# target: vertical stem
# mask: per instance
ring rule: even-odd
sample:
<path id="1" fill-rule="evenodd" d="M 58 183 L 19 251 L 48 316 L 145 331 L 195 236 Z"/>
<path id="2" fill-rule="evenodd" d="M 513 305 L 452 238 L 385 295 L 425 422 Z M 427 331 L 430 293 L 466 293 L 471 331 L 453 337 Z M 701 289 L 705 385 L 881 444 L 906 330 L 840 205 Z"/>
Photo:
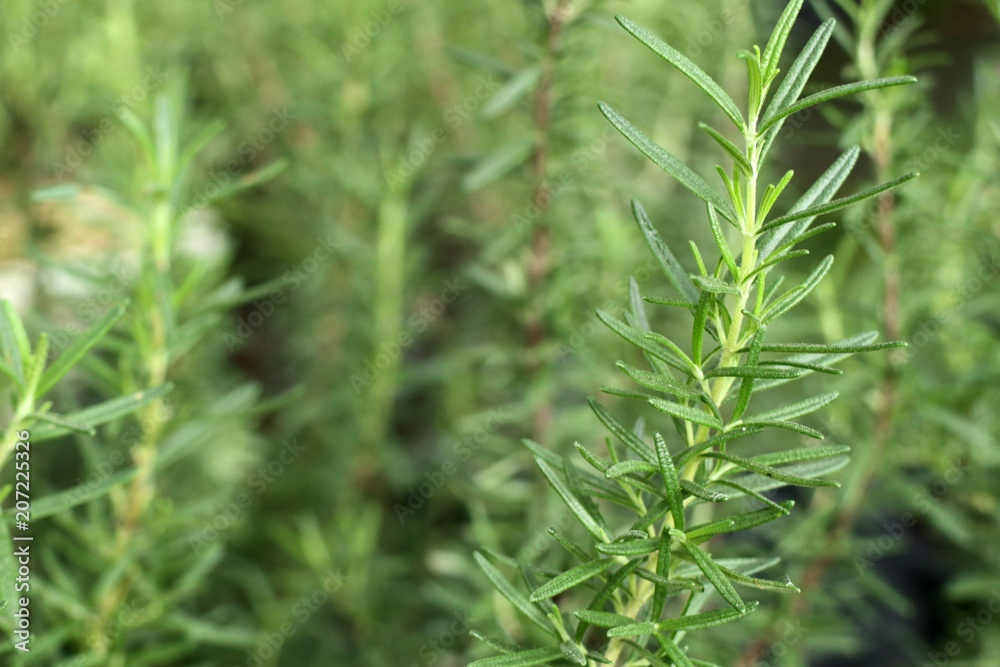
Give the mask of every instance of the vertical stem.
<path id="1" fill-rule="evenodd" d="M 388 194 L 378 212 L 378 235 L 376 248 L 374 326 L 376 343 L 373 352 L 377 360 L 388 346 L 397 345 L 402 329 L 403 307 L 405 283 L 405 259 L 407 216 L 405 192 Z M 369 388 L 361 429 L 360 447 L 356 461 L 356 477 L 361 485 L 374 479 L 380 467 L 380 459 L 397 389 L 400 358 L 398 354 L 386 354 L 389 360 L 387 366 L 381 367 Z"/>
<path id="2" fill-rule="evenodd" d="M 740 221 L 742 251 L 737 275 L 732 276 L 740 290 L 729 326 L 725 334 L 719 367 L 738 367 L 745 336 L 743 311 L 746 307 L 753 292 L 755 280 L 744 279 L 755 270 L 758 258 L 755 243 L 760 222 L 757 218 L 758 183 L 759 177 L 759 140 L 756 130 L 757 119 L 752 113 L 746 135 L 746 154 L 753 168 L 749 178 L 743 209 L 746 213 L 745 218 Z M 630 618 L 636 618 L 641 610 L 653 597 L 656 585 L 632 575 L 637 584 L 634 595 L 621 613 Z M 716 405 L 721 405 L 736 378 L 718 377 L 709 380 L 711 398 Z M 616 666 L 627 646 L 623 639 L 617 638 L 611 641 L 605 656 Z M 681 479 L 692 480 L 696 478 L 702 463 L 701 459 L 695 458 L 685 464 L 677 473 Z M 688 446 L 698 445 L 708 439 L 711 429 L 705 426 L 700 426 Z M 668 514 L 657 534 L 674 527 L 673 516 Z M 645 568 L 655 571 L 659 554 L 653 553 L 649 557 Z M 695 499 L 690 497 L 685 502 L 685 506 Z M 712 514 L 710 506 L 705 513 Z M 711 521 L 710 515 L 704 520 Z"/>
<path id="3" fill-rule="evenodd" d="M 161 168 L 157 172 L 155 199 L 148 218 L 147 243 L 148 260 L 139 289 L 139 306 L 143 311 L 145 332 L 140 341 L 141 383 L 152 388 L 166 382 L 170 364 L 169 323 L 174 319 L 171 270 L 173 225 L 178 213 L 169 195 L 173 182 L 172 172 Z M 123 502 L 116 506 L 116 525 L 114 541 L 109 558 L 112 564 L 118 564 L 134 546 L 143 518 L 156 494 L 154 474 L 158 449 L 165 425 L 162 416 L 166 408 L 163 399 L 157 399 L 139 411 L 138 416 L 142 429 L 142 439 L 133 447 L 132 456 L 136 474 L 128 488 Z M 104 641 L 106 629 L 119 609 L 126 603 L 134 585 L 134 573 L 126 572 L 98 598 L 97 613 L 88 631 L 88 647 L 102 658 L 107 658 L 110 649 L 109 642 Z M 174 147 L 159 146 L 161 150 L 171 151 Z"/>
<path id="4" fill-rule="evenodd" d="M 533 116 L 536 138 L 532 161 L 533 203 L 544 212 L 547 195 L 545 182 L 549 167 L 551 120 L 555 74 L 564 25 L 571 0 L 561 0 L 548 18 L 549 26 L 542 66 L 542 73 L 534 99 Z M 527 326 L 528 370 L 531 375 L 537 376 L 545 365 L 541 357 L 545 336 L 545 289 L 551 267 L 550 251 L 551 239 L 545 215 L 541 215 L 535 222 L 528 266 L 529 293 L 535 297 L 529 308 Z M 533 439 L 543 442 L 551 419 L 551 407 L 548 403 L 547 396 L 543 396 L 535 410 L 533 430 Z"/>

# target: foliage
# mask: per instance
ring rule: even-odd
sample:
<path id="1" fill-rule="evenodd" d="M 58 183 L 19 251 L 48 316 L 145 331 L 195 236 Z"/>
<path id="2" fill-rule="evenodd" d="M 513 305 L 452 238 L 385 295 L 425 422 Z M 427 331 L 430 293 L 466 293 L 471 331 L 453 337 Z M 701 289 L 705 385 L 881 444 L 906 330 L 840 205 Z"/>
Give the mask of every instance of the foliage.
<path id="1" fill-rule="evenodd" d="M 749 529 L 788 515 L 793 503 L 778 504 L 761 493 L 785 485 L 813 487 L 838 485 L 823 476 L 845 465 L 847 446 L 790 448 L 748 458 L 728 450 L 744 437 L 779 429 L 822 440 L 823 434 L 794 420 L 818 410 L 837 397 L 836 393 L 814 396 L 766 410 L 747 412 L 755 394 L 816 372 L 838 374 L 833 364 L 853 354 L 897 347 L 903 343 L 874 343 L 877 334 L 862 334 L 832 343 L 766 343 L 767 327 L 810 294 L 831 268 L 832 256 L 822 261 L 803 283 L 781 292 L 780 281 L 766 282 L 780 263 L 802 255 L 795 246 L 825 228 L 810 228 L 818 217 L 876 196 L 916 176 L 909 174 L 854 195 L 834 199 L 857 160 L 858 148 L 850 148 L 781 216 L 768 215 L 793 177 L 793 171 L 764 188 L 760 183 L 767 156 L 786 118 L 813 106 L 842 96 L 914 82 L 913 77 L 878 78 L 801 95 L 834 30 L 835 20 L 825 21 L 795 59 L 769 99 L 787 39 L 802 5 L 802 0 L 788 4 L 765 48 L 739 52 L 748 69 L 749 99 L 745 118 L 729 95 L 698 66 L 650 32 L 625 17 L 617 20 L 628 32 L 700 87 L 716 104 L 742 136 L 742 149 L 709 125 L 700 124 L 732 160 L 732 169 L 717 168 L 730 198 L 724 201 L 703 179 L 606 104 L 600 110 L 624 137 L 704 202 L 719 258 L 706 263 L 696 243 L 690 244 L 700 273 L 686 274 L 638 201 L 633 201 L 633 214 L 648 244 L 680 298 L 654 298 L 653 303 L 689 312 L 693 322 L 689 350 L 651 330 L 638 286 L 632 281 L 626 322 L 604 313 L 600 317 L 611 329 L 643 352 L 650 371 L 619 362 L 619 367 L 644 390 L 617 392 L 643 401 L 670 418 L 682 444 L 671 451 L 667 437 L 655 431 L 652 446 L 638 429 L 630 430 L 595 402 L 590 405 L 620 443 L 608 442 L 608 460 L 577 444 L 580 454 L 599 474 L 584 472 L 568 460 L 526 442 L 545 478 L 593 539 L 593 546 L 580 547 L 557 538 L 582 563 L 538 586 L 546 573 L 514 560 L 531 592 L 528 597 L 509 584 L 485 557 L 476 555 L 481 567 L 507 599 L 558 644 L 549 648 L 503 649 L 505 656 L 475 661 L 476 667 L 545 664 L 556 661 L 578 664 L 695 664 L 680 644 L 688 632 L 737 620 L 756 609 L 758 603 L 745 601 L 733 584 L 771 591 L 796 591 L 795 585 L 750 576 L 773 563 L 764 558 L 733 561 L 714 556 L 701 545 L 714 536 Z M 567 616 L 551 598 L 594 579 L 598 591 Z M 720 504 L 749 495 L 765 505 L 748 513 L 733 511 L 716 520 L 703 504 Z M 610 523 L 596 501 L 612 502 L 636 514 L 635 521 Z M 740 235 L 734 251 L 724 225 L 732 226 Z M 717 594 L 729 606 L 706 612 Z M 589 641 L 584 640 L 589 627 L 607 628 Z M 680 597 L 663 617 L 667 600 Z"/>

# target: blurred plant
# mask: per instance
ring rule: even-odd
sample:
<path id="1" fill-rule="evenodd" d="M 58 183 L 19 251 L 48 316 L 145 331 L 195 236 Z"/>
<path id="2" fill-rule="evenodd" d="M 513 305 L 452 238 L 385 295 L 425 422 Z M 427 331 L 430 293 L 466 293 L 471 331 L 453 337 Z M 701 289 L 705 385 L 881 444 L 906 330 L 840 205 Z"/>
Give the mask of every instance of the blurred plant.
<path id="1" fill-rule="evenodd" d="M 709 223 L 720 257 L 708 265 L 694 242 L 690 246 L 700 272 L 688 275 L 654 228 L 642 205 L 633 201 L 633 213 L 645 239 L 681 298 L 645 297 L 646 302 L 687 310 L 694 316 L 689 354 L 669 338 L 651 331 L 637 284 L 632 281 L 627 323 L 602 312 L 598 315 L 613 330 L 642 351 L 653 372 L 618 363 L 623 372 L 647 391 L 605 390 L 640 399 L 670 417 L 685 447 L 672 453 L 664 435 L 654 432 L 652 446 L 645 440 L 641 426 L 630 430 L 593 399 L 590 407 L 627 450 L 608 442 L 609 461 L 576 444 L 578 452 L 600 475 L 585 472 L 564 458 L 525 440 L 545 478 L 595 541 L 593 548 L 581 546 L 554 529 L 552 537 L 582 563 L 538 585 L 550 572 L 498 554 L 476 554 L 477 561 L 495 586 L 520 612 L 553 639 L 556 645 L 524 650 L 476 635 L 504 655 L 473 662 L 478 667 L 515 667 L 555 662 L 690 666 L 707 662 L 691 659 L 681 645 L 688 632 L 739 619 L 755 609 L 758 603 L 744 601 L 732 584 L 772 591 L 795 591 L 795 585 L 752 577 L 778 561 L 766 558 L 718 559 L 701 546 L 711 537 L 753 528 L 789 514 L 793 502 L 776 503 L 762 493 L 783 486 L 837 486 L 821 476 L 846 465 L 848 447 L 834 446 L 783 450 L 749 458 L 727 452 L 727 443 L 774 428 L 822 439 L 820 432 L 792 420 L 818 410 L 838 396 L 826 393 L 748 416 L 753 395 L 814 372 L 839 374 L 831 365 L 855 353 L 901 346 L 899 342 L 875 343 L 876 333 L 861 334 L 833 343 L 764 344 L 767 327 L 805 298 L 829 271 L 833 257 L 827 257 L 802 284 L 779 294 L 780 277 L 768 287 L 765 280 L 778 264 L 808 253 L 794 246 L 834 226 L 830 223 L 810 228 L 815 218 L 879 195 L 916 176 L 912 173 L 852 196 L 833 199 L 857 160 L 859 148 L 847 150 L 786 214 L 769 219 L 771 209 L 792 178 L 792 172 L 761 190 L 759 180 L 769 151 L 786 118 L 815 105 L 852 94 L 914 82 L 912 76 L 869 80 L 799 98 L 833 31 L 835 21 L 826 21 L 808 42 L 765 107 L 784 46 L 803 2 L 796 0 L 787 6 L 764 50 L 740 51 L 749 69 L 749 98 L 746 119 L 726 92 L 699 67 L 650 32 L 627 19 L 617 19 L 627 31 L 697 84 L 722 110 L 742 136 L 742 149 L 712 127 L 701 125 L 734 162 L 731 171 L 718 168 L 730 199 L 725 201 L 702 178 L 603 103 L 603 115 L 638 149 L 706 203 Z M 551 600 L 593 579 L 600 580 L 596 594 L 568 616 Z M 738 497 L 755 498 L 764 508 L 713 519 L 712 505 Z M 635 521 L 610 523 L 596 500 L 607 500 L 637 515 Z M 510 584 L 493 562 L 518 568 L 531 595 Z M 736 253 L 730 246 L 723 220 L 740 232 Z M 716 592 L 729 606 L 702 612 Z M 604 628 L 608 643 L 586 633 L 592 627 Z M 668 598 L 683 596 L 664 620 Z"/>
<path id="2" fill-rule="evenodd" d="M 32 499 L 31 486 L 31 445 L 75 432 L 95 435 L 97 426 L 125 416 L 164 396 L 171 388 L 169 384 L 161 383 L 146 390 L 119 397 L 64 415 L 52 413 L 53 401 L 42 401 L 96 344 L 101 342 L 126 311 L 124 304 L 113 308 L 92 327 L 80 333 L 73 343 L 49 363 L 49 338 L 41 333 L 33 350 L 22 320 L 5 299 L 0 306 L 0 371 L 8 383 L 4 390 L 4 418 L 8 421 L 0 445 L 0 470 L 14 457 L 17 472 L 12 505 L 20 530 L 29 530 L 30 522 L 41 519 L 72 501 L 79 490 Z M 0 584 L 4 594 L 28 590 L 15 584 L 18 568 L 14 560 L 14 548 L 7 520 L 0 522 Z M 113 485 L 104 484 L 90 487 L 89 494 L 92 499 L 108 492 Z M 13 488 L 7 484 L 0 495 L 5 498 Z M 126 480 L 120 474 L 114 481 L 119 484 Z"/>
<path id="3" fill-rule="evenodd" d="M 157 98 L 154 124 L 147 126 L 129 109 L 120 110 L 122 124 L 130 131 L 143 159 L 135 172 L 137 192 L 118 195 L 141 226 L 141 269 L 135 280 L 117 287 L 136 304 L 130 309 L 118 304 L 100 318 L 83 309 L 84 319 L 96 318 L 92 326 L 74 337 L 46 370 L 47 337 L 42 335 L 34 353 L 27 346 L 24 330 L 7 305 L 1 333 L 5 358 L 1 369 L 15 385 L 19 398 L 9 433 L 28 428 L 32 442 L 73 434 L 87 464 L 96 470 L 86 482 L 41 499 L 32 518 L 50 517 L 60 530 L 53 532 L 45 523 L 33 557 L 46 566 L 35 575 L 32 617 L 36 630 L 47 624 L 59 630 L 54 640 L 32 646 L 31 664 L 63 664 L 60 659 L 74 655 L 72 665 L 152 665 L 210 645 L 251 645 L 255 639 L 246 622 L 217 624 L 188 610 L 201 605 L 199 588 L 226 552 L 217 528 L 207 537 L 251 457 L 241 452 L 236 459 L 213 461 L 213 456 L 234 456 L 226 446 L 213 455 L 204 445 L 245 439 L 253 414 L 267 408 L 252 385 L 233 387 L 221 382 L 201 397 L 189 373 L 201 374 L 222 345 L 224 316 L 230 308 L 272 291 L 273 284 L 247 291 L 239 279 L 225 279 L 225 250 L 197 228 L 195 209 L 273 176 L 282 165 L 252 173 L 223 188 L 195 190 L 190 181 L 195 162 L 204 147 L 223 129 L 218 122 L 192 134 L 182 122 L 179 96 Z M 109 341 L 83 364 L 81 377 L 98 392 L 126 395 L 61 417 L 38 400 L 104 336 Z M 60 205 L 76 201 L 87 189 L 65 184 L 38 192 L 35 200 Z M 111 428 L 101 436 L 128 448 L 132 466 L 114 473 L 115 465 L 127 459 L 114 446 L 99 448 L 94 427 L 107 422 Z M 208 479 L 195 490 L 193 474 L 172 467 L 179 461 L 190 463 Z M 163 399 L 174 381 L 184 385 L 182 396 L 169 406 Z M 124 428 L 119 418 L 137 409 L 138 427 Z M 198 233 L 198 256 L 191 257 L 181 250 Z M 92 279 L 71 266 L 60 267 L 77 278 Z M 59 618 L 62 614 L 76 620 L 70 627 Z M 126 327 L 111 334 L 120 319 Z M 5 567 L 12 551 L 4 547 Z"/>

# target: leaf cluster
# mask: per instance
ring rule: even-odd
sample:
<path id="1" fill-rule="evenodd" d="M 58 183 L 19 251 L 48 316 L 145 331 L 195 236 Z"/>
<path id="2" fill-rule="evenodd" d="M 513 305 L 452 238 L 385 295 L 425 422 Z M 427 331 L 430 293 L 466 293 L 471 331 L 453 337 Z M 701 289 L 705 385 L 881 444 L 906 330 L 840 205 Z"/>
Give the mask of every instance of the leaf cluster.
<path id="1" fill-rule="evenodd" d="M 765 160 L 785 120 L 807 108 L 849 95 L 912 82 L 912 76 L 857 82 L 802 97 L 802 93 L 835 28 L 832 18 L 818 28 L 778 83 L 781 55 L 803 0 L 793 0 L 786 8 L 765 48 L 739 52 L 748 67 L 749 98 L 745 113 L 707 73 L 648 30 L 623 17 L 617 20 L 629 33 L 696 84 L 726 115 L 743 146 L 706 124 L 700 125 L 731 161 L 730 169 L 718 168 L 725 196 L 605 103 L 599 107 L 611 124 L 646 156 L 704 202 L 716 254 L 712 263 L 693 241 L 690 247 L 698 272 L 688 273 L 637 200 L 631 210 L 641 233 L 677 295 L 644 297 L 632 281 L 629 307 L 623 319 L 601 311 L 598 318 L 643 355 L 647 368 L 617 362 L 633 388 L 604 391 L 641 401 L 661 415 L 664 427 L 647 436 L 641 424 L 631 429 L 593 398 L 589 406 L 610 433 L 605 459 L 577 443 L 576 448 L 591 470 L 526 440 L 544 477 L 589 534 L 587 545 L 576 543 L 554 530 L 549 532 L 576 564 L 554 575 L 498 554 L 476 554 L 477 561 L 501 594 L 548 638 L 548 646 L 520 650 L 481 636 L 502 655 L 473 662 L 474 667 L 509 667 L 548 664 L 617 664 L 693 666 L 711 664 L 689 656 L 683 641 L 688 632 L 735 621 L 758 608 L 738 590 L 795 592 L 792 583 L 753 576 L 778 562 L 769 558 L 733 559 L 718 557 L 706 544 L 712 537 L 747 530 L 789 516 L 792 502 L 777 503 L 763 494 L 780 486 L 839 486 L 825 476 L 847 464 L 847 446 L 809 446 L 750 456 L 739 452 L 749 436 L 786 430 L 818 441 L 824 435 L 798 420 L 835 400 L 836 392 L 807 397 L 773 409 L 754 409 L 757 394 L 815 373 L 839 375 L 836 364 L 849 356 L 902 345 L 876 342 L 876 333 L 858 334 L 836 342 L 768 342 L 769 325 L 807 298 L 831 268 L 832 257 L 824 258 L 800 284 L 782 289 L 783 277 L 770 278 L 781 263 L 808 253 L 797 246 L 835 224 L 817 219 L 898 186 L 917 175 L 912 173 L 853 195 L 836 197 L 858 159 L 859 148 L 849 148 L 789 207 L 779 205 L 793 172 L 762 188 Z M 651 330 L 646 309 L 652 303 L 691 318 L 691 340 L 680 343 Z M 620 506 L 636 515 L 631 525 L 613 525 L 603 505 Z M 502 565 L 517 570 L 528 593 L 510 583 L 499 569 Z M 760 510 L 730 509 L 737 498 L 756 500 Z M 556 601 L 572 590 L 581 607 L 564 608 Z M 705 521 L 714 508 L 722 509 L 721 518 Z"/>

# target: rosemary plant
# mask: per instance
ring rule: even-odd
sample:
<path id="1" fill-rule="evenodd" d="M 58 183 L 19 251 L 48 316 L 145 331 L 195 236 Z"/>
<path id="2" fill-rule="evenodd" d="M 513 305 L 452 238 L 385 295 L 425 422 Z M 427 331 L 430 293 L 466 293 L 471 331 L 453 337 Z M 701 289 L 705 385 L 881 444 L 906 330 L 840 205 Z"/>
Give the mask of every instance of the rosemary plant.
<path id="1" fill-rule="evenodd" d="M 768 343 L 768 327 L 809 295 L 831 267 L 832 256 L 821 261 L 802 283 L 782 291 L 776 269 L 785 261 L 808 254 L 798 244 L 834 227 L 834 223 L 812 224 L 821 216 L 884 193 L 916 176 L 911 173 L 857 194 L 834 199 L 855 165 L 860 149 L 850 148 L 783 214 L 771 215 L 794 173 L 764 185 L 766 160 L 784 121 L 800 111 L 841 97 L 916 81 L 911 77 L 876 79 L 836 87 L 803 97 L 802 92 L 835 28 L 832 18 L 819 27 L 778 84 L 778 64 L 803 0 L 793 0 L 785 9 L 764 49 L 739 52 L 748 67 L 749 97 L 745 115 L 711 76 L 649 31 L 624 17 L 617 20 L 629 33 L 694 82 L 716 103 L 737 131 L 742 147 L 709 125 L 699 125 L 723 149 L 732 168 L 718 168 L 728 199 L 605 103 L 600 111 L 633 145 L 703 201 L 719 259 L 709 262 L 694 242 L 690 245 L 699 272 L 689 275 L 657 231 L 640 202 L 633 200 L 632 211 L 643 236 L 677 294 L 670 298 L 642 297 L 633 280 L 625 322 L 601 311 L 600 320 L 643 353 L 648 370 L 621 362 L 617 365 L 639 388 L 607 391 L 646 402 L 676 431 L 654 432 L 651 443 L 640 428 L 630 429 L 593 398 L 590 407 L 618 442 L 609 441 L 607 460 L 576 443 L 576 449 L 596 474 L 526 440 L 543 475 L 591 537 L 582 545 L 553 529 L 549 534 L 580 563 L 555 575 L 494 553 L 476 553 L 476 560 L 501 594 L 548 637 L 544 645 L 521 649 L 475 634 L 502 654 L 473 662 L 472 667 L 521 667 L 541 664 L 690 666 L 713 664 L 687 655 L 684 639 L 690 632 L 734 621 L 757 609 L 758 602 L 744 599 L 737 587 L 758 591 L 796 592 L 794 584 L 753 576 L 779 562 L 774 558 L 724 558 L 706 546 L 711 537 L 750 529 L 789 515 L 793 501 L 777 502 L 763 494 L 781 486 L 819 487 L 839 485 L 824 476 L 847 464 L 847 446 L 800 447 L 751 457 L 738 452 L 750 436 L 778 429 L 821 440 L 823 434 L 794 420 L 822 408 L 837 397 L 836 392 L 810 396 L 774 409 L 758 410 L 751 407 L 755 394 L 813 373 L 840 374 L 832 365 L 851 355 L 899 346 L 896 342 L 876 343 L 877 333 L 864 333 L 831 343 Z M 650 329 L 643 303 L 665 306 L 692 317 L 691 340 L 683 345 Z M 714 510 L 737 498 L 758 500 L 761 509 L 712 516 Z M 636 515 L 630 522 L 620 522 L 597 501 L 622 506 Z M 528 592 L 510 583 L 497 566 L 506 564 L 519 570 Z M 580 606 L 562 607 L 553 601 L 572 589 L 566 601 L 582 600 Z"/>

